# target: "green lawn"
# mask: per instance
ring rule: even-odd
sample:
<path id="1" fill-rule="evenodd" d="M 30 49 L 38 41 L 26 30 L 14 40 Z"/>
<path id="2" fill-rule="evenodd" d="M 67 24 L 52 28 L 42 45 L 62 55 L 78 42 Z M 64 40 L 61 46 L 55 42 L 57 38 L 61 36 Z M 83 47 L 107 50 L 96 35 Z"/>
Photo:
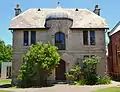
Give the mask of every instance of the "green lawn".
<path id="1" fill-rule="evenodd" d="M 2 80 L 1 78 L 0 83 L 0 85 L 11 84 L 11 79 L 6 79 Z"/>
<path id="2" fill-rule="evenodd" d="M 10 92 L 12 91 L 8 91 L 0 90 L 0 92 Z"/>
<path id="3" fill-rule="evenodd" d="M 11 79 L 3 79 L 5 80 L 1 79 L 0 82 L 0 86 L 7 84 L 11 84 Z M 0 90 L 0 92 L 10 92 L 12 91 Z"/>
<path id="4" fill-rule="evenodd" d="M 120 87 L 109 87 L 111 88 L 107 88 L 94 91 L 92 92 L 120 92 Z"/>

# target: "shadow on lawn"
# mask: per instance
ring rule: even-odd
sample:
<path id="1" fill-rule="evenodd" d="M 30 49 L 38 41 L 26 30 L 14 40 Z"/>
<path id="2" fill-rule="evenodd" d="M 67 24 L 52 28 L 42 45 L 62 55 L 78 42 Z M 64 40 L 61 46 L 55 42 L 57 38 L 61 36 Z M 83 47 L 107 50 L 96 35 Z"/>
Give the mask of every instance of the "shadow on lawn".
<path id="1" fill-rule="evenodd" d="M 0 88 L 8 88 L 13 86 L 10 84 L 3 84 L 5 85 L 0 85 Z"/>

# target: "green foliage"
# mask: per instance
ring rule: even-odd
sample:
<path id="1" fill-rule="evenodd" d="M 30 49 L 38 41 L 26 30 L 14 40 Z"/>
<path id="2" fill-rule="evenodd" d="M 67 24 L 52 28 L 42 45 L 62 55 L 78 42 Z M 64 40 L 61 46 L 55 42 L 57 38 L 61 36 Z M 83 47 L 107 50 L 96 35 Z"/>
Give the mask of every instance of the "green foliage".
<path id="1" fill-rule="evenodd" d="M 5 45 L 4 41 L 0 40 L 0 64 L 3 62 L 11 62 L 12 58 L 12 46 L 8 45 Z"/>
<path id="2" fill-rule="evenodd" d="M 110 84 L 111 82 L 111 78 L 107 76 L 104 77 L 98 76 L 98 80 L 96 84 Z"/>
<path id="3" fill-rule="evenodd" d="M 87 85 L 92 85 L 96 84 L 96 83 L 98 80 L 97 75 L 98 77 L 97 73 L 96 69 L 97 71 L 97 63 L 99 62 L 99 58 L 95 56 L 94 57 L 83 60 L 83 64 L 84 64 L 82 71 L 83 70 L 85 77 L 84 75 L 85 79 Z"/>
<path id="4" fill-rule="evenodd" d="M 99 57 L 95 56 L 94 57 L 86 59 L 82 61 L 84 65 L 83 68 L 84 73 L 86 73 L 88 75 L 92 74 L 96 74 L 97 72 L 96 73 L 97 68 L 97 65 L 99 61 Z"/>
<path id="5" fill-rule="evenodd" d="M 64 74 L 66 74 L 66 77 L 69 82 L 78 81 L 82 72 L 81 73 L 81 68 L 77 65 L 73 65 L 69 72 Z"/>
<path id="6" fill-rule="evenodd" d="M 102 77 L 98 76 L 96 69 L 97 71 L 97 65 L 99 61 L 99 57 L 94 56 L 94 57 L 86 59 L 82 61 L 83 63 L 83 67 L 81 68 L 78 66 L 73 66 L 67 74 L 66 72 L 67 79 L 74 82 L 75 85 L 95 85 L 98 84 L 96 85 L 101 84 L 110 84 L 111 81 L 109 77 Z"/>
<path id="7" fill-rule="evenodd" d="M 20 81 L 18 86 L 21 87 L 39 86 L 44 86 L 45 83 L 46 85 L 46 81 L 49 75 L 51 74 L 51 70 L 53 69 L 58 65 L 60 60 L 60 56 L 57 52 L 57 48 L 58 47 L 52 46 L 49 44 L 42 44 L 42 42 L 41 42 L 36 45 L 31 45 L 29 51 L 29 53 L 28 51 L 25 57 L 23 57 L 23 60 L 24 62 L 20 70 L 20 76 L 19 74 L 18 78 Z"/>
<path id="8" fill-rule="evenodd" d="M 86 81 L 83 79 L 84 80 L 76 81 L 73 83 L 76 85 L 86 85 Z"/>

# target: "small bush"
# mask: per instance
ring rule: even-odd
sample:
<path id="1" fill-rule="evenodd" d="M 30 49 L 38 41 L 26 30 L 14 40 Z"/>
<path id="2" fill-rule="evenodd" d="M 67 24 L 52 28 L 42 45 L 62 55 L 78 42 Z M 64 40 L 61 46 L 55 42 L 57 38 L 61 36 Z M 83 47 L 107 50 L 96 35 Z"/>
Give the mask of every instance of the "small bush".
<path id="1" fill-rule="evenodd" d="M 98 80 L 97 75 L 93 74 L 89 74 L 91 75 L 87 75 L 85 79 L 86 83 L 86 85 L 95 85 L 96 84 Z"/>
<path id="2" fill-rule="evenodd" d="M 69 82 L 79 81 L 80 79 L 81 72 L 81 68 L 77 65 L 76 65 L 72 66 L 72 67 L 68 73 L 65 73 L 66 77 Z"/>
<path id="3" fill-rule="evenodd" d="M 86 85 L 86 81 L 83 79 L 84 80 L 76 81 L 73 83 L 76 85 Z"/>
<path id="4" fill-rule="evenodd" d="M 86 59 L 82 61 L 83 63 L 83 67 L 81 68 L 77 65 L 73 66 L 68 73 L 66 73 L 67 80 L 70 81 L 69 83 L 71 83 L 72 80 L 73 84 L 78 85 L 93 85 L 106 84 L 110 84 L 111 80 L 109 77 L 102 77 L 98 76 L 96 69 L 97 71 L 97 65 L 99 61 L 99 57 L 94 56 L 94 57 Z"/>
<path id="5" fill-rule="evenodd" d="M 74 81 L 75 77 L 74 79 L 74 75 L 67 73 L 65 73 L 67 80 L 69 83 Z"/>
<path id="6" fill-rule="evenodd" d="M 95 84 L 110 84 L 111 82 L 111 78 L 109 77 L 105 77 L 107 76 L 103 77 L 99 76 L 98 79 L 97 83 Z"/>

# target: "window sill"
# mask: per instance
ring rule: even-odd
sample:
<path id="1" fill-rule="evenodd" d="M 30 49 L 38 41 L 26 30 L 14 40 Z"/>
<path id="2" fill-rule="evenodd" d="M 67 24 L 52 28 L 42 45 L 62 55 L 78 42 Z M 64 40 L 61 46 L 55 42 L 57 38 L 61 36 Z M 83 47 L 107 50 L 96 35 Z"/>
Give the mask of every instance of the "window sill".
<path id="1" fill-rule="evenodd" d="M 66 52 L 68 50 L 58 50 L 58 52 Z"/>
<path id="2" fill-rule="evenodd" d="M 96 45 L 82 45 L 85 47 L 96 47 Z"/>

